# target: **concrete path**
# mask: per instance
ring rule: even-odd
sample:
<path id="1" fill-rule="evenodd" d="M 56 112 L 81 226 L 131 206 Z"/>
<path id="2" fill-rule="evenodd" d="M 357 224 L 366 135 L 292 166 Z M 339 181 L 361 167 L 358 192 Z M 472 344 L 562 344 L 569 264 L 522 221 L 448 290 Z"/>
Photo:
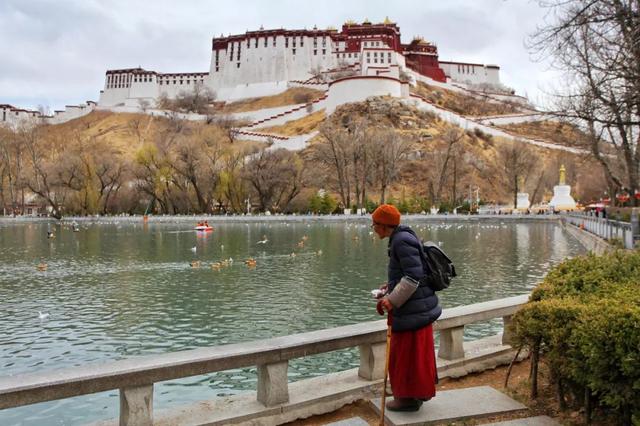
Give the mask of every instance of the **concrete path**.
<path id="1" fill-rule="evenodd" d="M 369 423 L 364 420 L 360 417 L 352 417 L 354 418 L 345 419 L 340 421 L 327 424 L 323 425 L 326 426 L 369 426 Z"/>
<path id="2" fill-rule="evenodd" d="M 415 412 L 393 412 L 385 409 L 386 424 L 392 426 L 414 426 L 453 422 L 471 418 L 475 419 L 514 412 L 527 409 L 524 405 L 488 386 L 475 387 L 438 392 L 435 398 L 424 403 L 420 410 Z M 380 413 L 380 399 L 370 400 L 376 411 Z"/>
<path id="3" fill-rule="evenodd" d="M 560 426 L 560 424 L 553 419 L 547 416 L 535 416 L 537 417 L 532 417 L 512 420 L 487 424 L 482 426 Z"/>

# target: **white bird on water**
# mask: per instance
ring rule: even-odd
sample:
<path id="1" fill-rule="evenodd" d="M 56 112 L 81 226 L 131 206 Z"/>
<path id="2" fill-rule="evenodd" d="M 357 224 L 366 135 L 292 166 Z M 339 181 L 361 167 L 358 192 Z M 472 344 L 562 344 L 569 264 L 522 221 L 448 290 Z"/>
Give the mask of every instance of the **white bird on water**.
<path id="1" fill-rule="evenodd" d="M 38 316 L 40 320 L 43 320 L 49 317 L 49 314 L 47 313 L 43 313 L 40 311 L 38 311 Z"/>
<path id="2" fill-rule="evenodd" d="M 263 236 L 263 239 L 259 241 L 258 240 L 256 244 L 265 244 L 269 241 L 268 240 L 266 236 Z"/>
<path id="3" fill-rule="evenodd" d="M 195 253 L 197 251 L 197 247 L 195 246 L 191 248 L 191 251 Z"/>

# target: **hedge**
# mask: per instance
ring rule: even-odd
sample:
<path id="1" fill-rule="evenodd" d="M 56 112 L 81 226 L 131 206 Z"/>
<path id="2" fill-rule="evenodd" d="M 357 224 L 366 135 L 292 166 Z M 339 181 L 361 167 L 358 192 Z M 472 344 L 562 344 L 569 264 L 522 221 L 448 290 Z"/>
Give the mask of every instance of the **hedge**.
<path id="1" fill-rule="evenodd" d="M 613 411 L 623 424 L 640 424 L 640 253 L 620 250 L 603 256 L 588 255 L 567 260 L 550 271 L 544 279 L 533 291 L 529 301 L 514 317 L 513 325 L 516 342 L 529 348 L 532 352 L 532 360 L 537 362 L 539 352 L 544 354 L 557 389 L 560 404 L 564 407 L 565 395 L 571 395 L 574 402 L 585 406 L 588 419 L 594 403 L 606 410 Z M 537 367 L 532 365 L 532 372 L 536 373 Z M 532 376 L 532 384 L 536 384 L 536 378 Z M 537 392 L 532 386 L 532 397 Z"/>

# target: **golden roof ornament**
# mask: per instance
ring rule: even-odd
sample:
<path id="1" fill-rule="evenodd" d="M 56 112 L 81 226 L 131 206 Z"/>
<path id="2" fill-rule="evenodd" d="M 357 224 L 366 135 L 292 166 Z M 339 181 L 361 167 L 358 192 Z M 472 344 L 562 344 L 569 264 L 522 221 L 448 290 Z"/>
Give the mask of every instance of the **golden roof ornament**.
<path id="1" fill-rule="evenodd" d="M 367 19 L 369 18 L 365 18 L 364 22 L 363 20 L 363 25 L 369 25 L 372 23 Z"/>
<path id="2" fill-rule="evenodd" d="M 559 181 L 559 185 L 566 185 L 566 170 L 564 165 L 563 163 L 560 167 L 560 174 Z"/>
<path id="3" fill-rule="evenodd" d="M 390 25 L 394 23 L 388 18 L 390 17 L 386 16 L 384 21 L 383 24 L 386 25 Z"/>
<path id="4" fill-rule="evenodd" d="M 356 22 L 351 19 L 348 19 L 345 23 L 345 25 L 352 26 L 352 25 L 356 25 Z"/>

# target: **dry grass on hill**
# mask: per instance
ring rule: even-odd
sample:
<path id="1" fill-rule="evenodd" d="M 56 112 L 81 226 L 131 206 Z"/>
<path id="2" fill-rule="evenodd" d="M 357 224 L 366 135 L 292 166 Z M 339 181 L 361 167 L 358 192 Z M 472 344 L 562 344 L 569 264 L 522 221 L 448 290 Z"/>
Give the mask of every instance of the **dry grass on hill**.
<path id="1" fill-rule="evenodd" d="M 536 139 L 542 139 L 549 142 L 570 147 L 586 147 L 587 135 L 571 124 L 558 121 L 549 120 L 547 121 L 537 121 L 498 126 L 507 131 L 525 137 Z"/>
<path id="2" fill-rule="evenodd" d="M 307 103 L 322 96 L 324 92 L 307 88 L 298 87 L 291 88 L 279 94 L 267 97 L 253 98 L 225 104 L 222 109 L 217 111 L 223 113 L 228 113 L 245 112 L 296 104 Z"/>
<path id="3" fill-rule="evenodd" d="M 302 135 L 310 133 L 318 129 L 319 125 L 326 119 L 324 109 L 323 109 L 296 120 L 289 121 L 282 125 L 255 129 L 256 131 L 279 135 L 287 136 Z"/>
<path id="4" fill-rule="evenodd" d="M 503 102 L 494 102 L 484 101 L 468 95 L 418 82 L 416 86 L 411 89 L 412 93 L 419 95 L 437 105 L 448 109 L 465 116 L 478 116 L 501 115 L 517 113 L 521 111 L 521 107 L 515 103 Z"/>
<path id="5" fill-rule="evenodd" d="M 172 135 L 176 137 L 184 137 L 199 136 L 211 138 L 229 143 L 227 130 L 215 124 L 207 124 L 203 122 L 176 120 L 143 114 L 125 113 L 115 113 L 103 111 L 95 111 L 85 116 L 60 124 L 47 126 L 46 136 L 51 138 L 62 140 L 67 145 L 74 142 L 81 142 L 94 140 L 104 142 L 127 155 L 132 155 L 146 143 L 161 140 Z"/>

